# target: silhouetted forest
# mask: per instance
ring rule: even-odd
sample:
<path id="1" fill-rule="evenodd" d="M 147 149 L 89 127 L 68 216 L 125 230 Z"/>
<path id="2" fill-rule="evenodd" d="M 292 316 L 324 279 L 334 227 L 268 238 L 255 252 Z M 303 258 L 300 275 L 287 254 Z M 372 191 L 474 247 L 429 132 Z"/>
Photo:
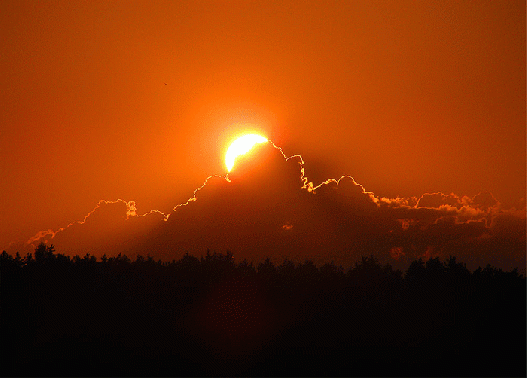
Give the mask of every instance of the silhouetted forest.
<path id="1" fill-rule="evenodd" d="M 53 245 L 40 244 L 33 254 L 12 256 L 4 251 L 1 256 L 1 274 L 2 372 L 4 376 L 112 376 L 193 376 L 216 375 L 292 376 L 526 376 L 526 279 L 515 270 L 508 272 L 488 266 L 471 272 L 453 256 L 445 261 L 435 259 L 413 261 L 405 272 L 379 263 L 373 256 L 365 257 L 348 271 L 331 263 L 317 267 L 310 261 L 296 264 L 288 260 L 277 266 L 268 259 L 256 266 L 244 260 L 236 265 L 231 253 L 209 253 L 199 258 L 187 254 L 179 261 L 164 262 L 140 256 L 134 262 L 122 255 L 98 260 L 91 255 L 70 257 L 55 252 Z"/>

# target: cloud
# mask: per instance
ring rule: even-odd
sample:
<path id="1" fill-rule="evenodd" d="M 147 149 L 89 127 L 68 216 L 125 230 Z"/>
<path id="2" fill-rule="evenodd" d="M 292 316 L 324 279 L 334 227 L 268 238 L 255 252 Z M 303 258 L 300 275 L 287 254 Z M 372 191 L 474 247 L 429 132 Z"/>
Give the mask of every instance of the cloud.
<path id="1" fill-rule="evenodd" d="M 459 197 L 452 193 L 450 195 L 446 195 L 438 192 L 439 193 L 427 193 L 422 195 L 419 199 L 416 206 L 419 207 L 437 208 L 441 206 L 446 205 L 458 208 L 462 206 L 462 201 Z"/>
<path id="2" fill-rule="evenodd" d="M 138 216 L 135 201 L 126 201 L 119 199 L 114 201 L 101 200 L 92 211 L 87 214 L 82 221 L 75 221 L 55 231 L 51 230 L 41 231 L 29 239 L 23 244 L 19 243 L 13 245 L 8 249 L 13 250 L 30 252 L 39 242 L 52 243 L 59 248 L 61 253 L 73 255 L 77 254 L 82 255 L 88 253 L 95 256 L 101 256 L 105 253 L 110 254 L 114 251 L 122 252 L 126 251 L 132 252 L 135 248 L 131 247 L 135 240 L 148 232 L 161 222 L 166 221 L 167 215 L 155 210 Z"/>
<path id="3" fill-rule="evenodd" d="M 478 262 L 492 254 L 498 263 L 501 256 L 506 265 L 515 264 L 525 267 L 525 209 L 504 209 L 491 193 L 483 192 L 473 197 L 439 193 L 426 193 L 419 197 L 401 198 L 380 198 L 368 191 L 350 176 L 343 176 L 338 180 L 330 179 L 316 186 L 304 176 L 304 160 L 298 155 L 287 157 L 279 147 L 270 142 L 258 145 L 247 154 L 238 158 L 232 171 L 226 176 L 211 175 L 186 203 L 178 205 L 168 215 L 154 210 L 140 215 L 134 201 L 101 201 L 82 221 L 76 222 L 56 231 L 41 231 L 27 241 L 28 247 L 45 240 L 53 243 L 58 251 L 72 255 L 89 253 L 96 256 L 124 253 L 131 257 L 141 253 L 165 260 L 179 259 L 186 252 L 197 255 L 204 254 L 207 249 L 223 252 L 230 249 L 238 259 L 260 260 L 269 257 L 279 262 L 284 258 L 296 260 L 312 259 L 319 264 L 332 261 L 349 267 L 363 255 L 376 254 L 382 262 L 452 254 Z"/>

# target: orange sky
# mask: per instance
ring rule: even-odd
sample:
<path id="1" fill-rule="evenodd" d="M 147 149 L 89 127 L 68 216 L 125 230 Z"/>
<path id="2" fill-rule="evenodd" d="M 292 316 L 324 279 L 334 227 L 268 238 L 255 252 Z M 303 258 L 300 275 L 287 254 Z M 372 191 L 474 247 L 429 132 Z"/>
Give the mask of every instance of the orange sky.
<path id="1" fill-rule="evenodd" d="M 430 191 L 472 196 L 487 189 L 501 202 L 512 204 L 525 195 L 526 153 L 525 1 L 460 1 L 420 2 L 401 1 L 287 2 L 211 1 L 207 2 L 143 1 L 38 1 L 4 0 L 0 2 L 0 162 L 2 210 L 0 214 L 0 249 L 12 241 L 29 237 L 40 230 L 57 229 L 82 218 L 101 200 L 135 200 L 142 213 L 154 208 L 166 212 L 188 199 L 210 174 L 225 174 L 224 154 L 232 137 L 241 131 L 233 124 L 247 122 L 282 148 L 287 155 L 302 154 L 306 176 L 317 185 L 325 179 L 349 175 L 378 196 L 417 196 Z"/>

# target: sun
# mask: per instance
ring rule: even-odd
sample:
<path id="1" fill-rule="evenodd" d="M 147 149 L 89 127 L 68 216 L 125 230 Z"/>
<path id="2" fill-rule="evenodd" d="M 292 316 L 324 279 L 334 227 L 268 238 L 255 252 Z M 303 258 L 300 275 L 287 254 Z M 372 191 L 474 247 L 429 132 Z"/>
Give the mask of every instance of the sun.
<path id="1" fill-rule="evenodd" d="M 257 134 L 246 134 L 236 139 L 229 147 L 225 156 L 225 163 L 229 172 L 231 171 L 234 165 L 234 162 L 237 157 L 246 153 L 252 149 L 255 144 L 268 142 L 268 139 L 264 137 Z"/>

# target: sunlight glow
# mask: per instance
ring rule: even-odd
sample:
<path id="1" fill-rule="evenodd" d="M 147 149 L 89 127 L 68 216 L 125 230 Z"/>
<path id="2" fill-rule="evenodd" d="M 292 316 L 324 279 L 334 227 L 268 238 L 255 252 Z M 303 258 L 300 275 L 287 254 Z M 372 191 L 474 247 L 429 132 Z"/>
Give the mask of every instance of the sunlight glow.
<path id="1" fill-rule="evenodd" d="M 225 156 L 225 163 L 229 172 L 233 169 L 235 158 L 244 154 L 251 150 L 254 145 L 258 143 L 263 143 L 268 142 L 268 139 L 262 136 L 255 134 L 247 134 L 241 137 L 240 137 L 233 142 L 229 147 Z"/>

